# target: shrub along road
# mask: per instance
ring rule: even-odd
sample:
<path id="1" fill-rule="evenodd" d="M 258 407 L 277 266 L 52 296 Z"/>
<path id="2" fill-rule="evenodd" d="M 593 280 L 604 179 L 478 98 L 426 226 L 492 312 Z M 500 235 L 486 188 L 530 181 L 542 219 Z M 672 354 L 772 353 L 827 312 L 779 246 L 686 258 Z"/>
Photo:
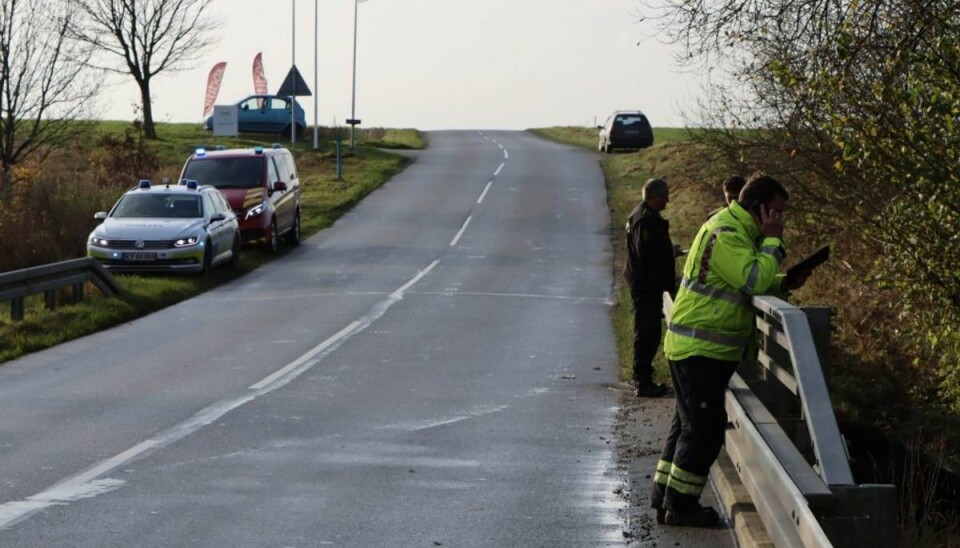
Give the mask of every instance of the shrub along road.
<path id="1" fill-rule="evenodd" d="M 365 199 L 337 223 L 281 258 L 217 289 L 122 326 L 7 363 L 0 370 L 0 422 L 2 426 L 0 546 L 319 546 L 556 546 L 623 545 L 625 502 L 615 494 L 623 485 L 611 442 L 618 392 L 616 355 L 609 319 L 611 273 L 608 211 L 602 176 L 593 155 L 519 133 L 438 132 L 411 167 Z"/>

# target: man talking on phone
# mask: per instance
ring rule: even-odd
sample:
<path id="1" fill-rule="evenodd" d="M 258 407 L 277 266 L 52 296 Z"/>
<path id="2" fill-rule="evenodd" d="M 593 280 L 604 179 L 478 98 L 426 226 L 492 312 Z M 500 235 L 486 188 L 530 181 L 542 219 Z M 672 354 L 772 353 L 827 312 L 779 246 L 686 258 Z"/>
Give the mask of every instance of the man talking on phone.
<path id="1" fill-rule="evenodd" d="M 652 505 L 657 511 L 657 522 L 680 526 L 713 526 L 720 518 L 714 508 L 701 506 L 699 500 L 711 466 L 722 448 L 727 417 L 724 406 L 725 389 L 750 339 L 754 325 L 753 295 L 778 294 L 801 287 L 810 275 L 810 270 L 800 272 L 790 279 L 777 272 L 785 257 L 782 237 L 784 228 L 783 214 L 789 195 L 785 188 L 771 176 L 759 172 L 750 177 L 736 201 L 706 222 L 696 236 L 683 270 L 683 277 L 672 309 L 664 344 L 676 397 L 676 410 L 654 478 Z"/>

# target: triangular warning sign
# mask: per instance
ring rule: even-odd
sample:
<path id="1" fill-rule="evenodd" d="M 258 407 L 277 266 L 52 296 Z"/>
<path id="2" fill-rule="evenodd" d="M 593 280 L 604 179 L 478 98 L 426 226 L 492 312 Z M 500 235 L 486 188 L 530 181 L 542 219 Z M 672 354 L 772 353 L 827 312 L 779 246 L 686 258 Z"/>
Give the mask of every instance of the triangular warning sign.
<path id="1" fill-rule="evenodd" d="M 300 74 L 295 64 L 290 70 L 287 75 L 276 94 L 279 96 L 312 96 L 310 89 Z"/>

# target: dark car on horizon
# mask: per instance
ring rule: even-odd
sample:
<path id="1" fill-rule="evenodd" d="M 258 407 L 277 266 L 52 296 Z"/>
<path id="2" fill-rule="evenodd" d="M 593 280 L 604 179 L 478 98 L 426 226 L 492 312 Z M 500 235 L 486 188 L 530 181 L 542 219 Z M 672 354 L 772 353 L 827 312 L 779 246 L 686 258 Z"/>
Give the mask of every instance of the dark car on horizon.
<path id="1" fill-rule="evenodd" d="M 599 134 L 598 151 L 609 153 L 616 149 L 634 149 L 638 150 L 652 146 L 654 142 L 653 130 L 645 114 L 639 111 L 615 111 L 602 126 L 598 126 Z"/>

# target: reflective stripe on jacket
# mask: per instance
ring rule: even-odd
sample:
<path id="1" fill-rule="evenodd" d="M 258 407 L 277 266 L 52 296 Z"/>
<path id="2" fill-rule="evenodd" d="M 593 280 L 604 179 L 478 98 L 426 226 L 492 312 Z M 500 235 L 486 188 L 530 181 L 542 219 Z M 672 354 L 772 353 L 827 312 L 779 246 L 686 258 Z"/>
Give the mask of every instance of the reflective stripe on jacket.
<path id="1" fill-rule="evenodd" d="M 739 361 L 750 338 L 754 326 L 753 295 L 780 293 L 784 275 L 776 273 L 785 255 L 780 238 L 761 238 L 758 226 L 750 214 L 735 201 L 730 206 L 711 218 L 702 226 L 695 239 L 683 270 L 683 278 L 673 306 L 664 345 L 665 354 L 669 360 L 678 360 L 694 356 L 700 356 L 729 361 Z"/>

